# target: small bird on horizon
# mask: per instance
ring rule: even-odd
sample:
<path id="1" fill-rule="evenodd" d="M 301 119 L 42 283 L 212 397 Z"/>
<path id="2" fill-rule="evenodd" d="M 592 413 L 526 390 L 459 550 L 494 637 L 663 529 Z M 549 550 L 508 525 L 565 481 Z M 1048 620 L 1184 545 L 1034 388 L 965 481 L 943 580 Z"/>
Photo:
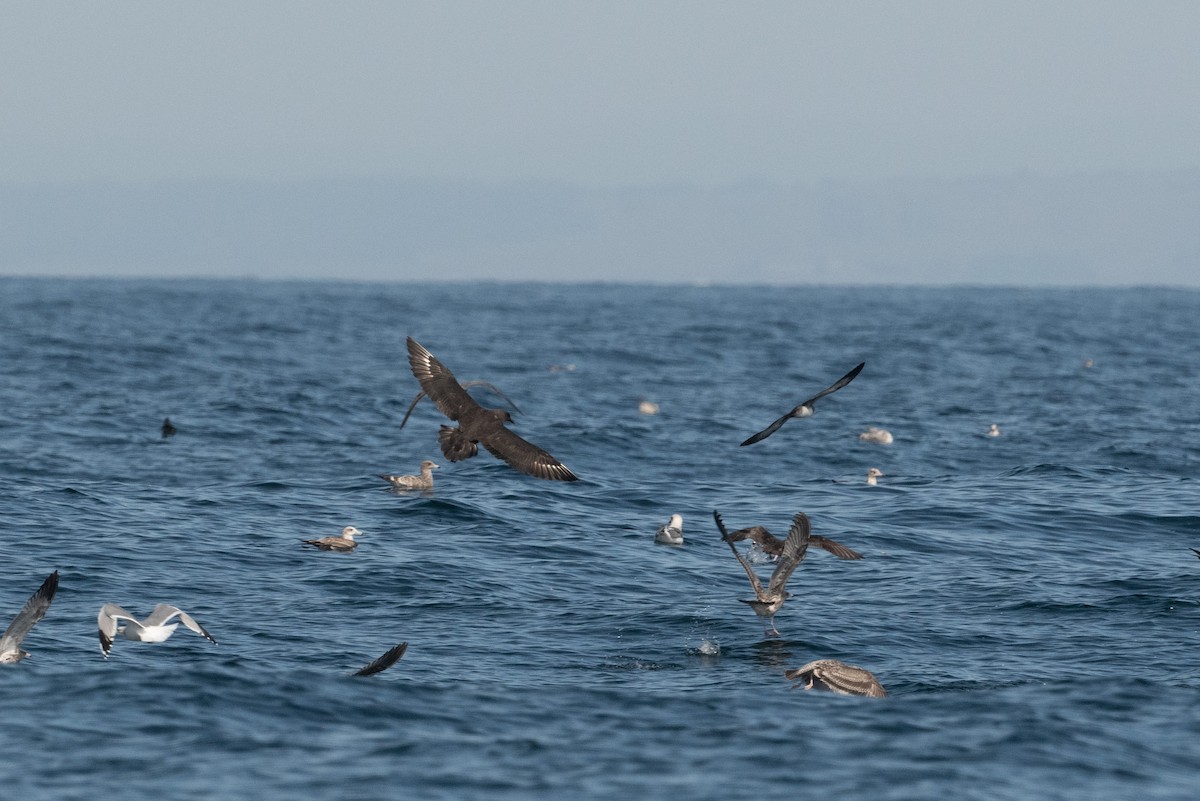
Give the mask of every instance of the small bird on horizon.
<path id="1" fill-rule="evenodd" d="M 765 429 L 750 437 L 741 443 L 741 446 L 746 446 L 760 441 L 768 437 L 780 428 L 788 419 L 808 417 L 814 415 L 814 405 L 816 401 L 842 388 L 852 381 L 864 368 L 865 362 L 858 365 L 832 385 L 811 398 L 794 407 L 791 411 L 776 420 Z"/>
<path id="2" fill-rule="evenodd" d="M 21 649 L 22 642 L 31 630 L 45 615 L 55 595 L 59 581 L 59 574 L 57 570 L 46 578 L 37 590 L 29 598 L 0 637 L 0 664 L 9 664 L 17 662 L 29 656 L 28 652 Z"/>
<path id="3" fill-rule="evenodd" d="M 491 453 L 522 473 L 548 480 L 574 481 L 578 478 L 563 464 L 545 451 L 506 428 L 503 424 L 513 422 L 507 410 L 484 408 L 475 401 L 442 363 L 411 337 L 407 337 L 407 344 L 411 369 L 424 391 L 446 417 L 458 423 L 457 427 L 441 425 L 439 435 L 439 444 L 444 455 L 453 463 L 476 456 L 480 443 Z"/>

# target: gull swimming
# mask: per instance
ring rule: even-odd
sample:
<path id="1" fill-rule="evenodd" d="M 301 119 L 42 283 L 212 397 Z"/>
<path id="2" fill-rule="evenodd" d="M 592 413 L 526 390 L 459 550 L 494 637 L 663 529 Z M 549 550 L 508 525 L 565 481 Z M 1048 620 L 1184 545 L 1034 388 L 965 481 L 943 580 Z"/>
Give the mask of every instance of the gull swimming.
<path id="1" fill-rule="evenodd" d="M 889 445 L 893 443 L 894 439 L 892 434 L 885 429 L 874 427 L 870 427 L 866 430 L 858 435 L 858 439 L 862 441 L 885 445 Z"/>
<path id="2" fill-rule="evenodd" d="M 874 467 L 868 468 L 867 477 L 867 484 L 873 486 L 877 485 L 877 478 L 882 477 L 885 475 L 882 471 Z"/>
<path id="3" fill-rule="evenodd" d="M 517 413 L 521 413 L 521 410 L 504 393 L 491 383 L 483 380 L 469 380 L 460 383 L 465 390 L 477 386 L 481 386 L 487 388 L 500 397 Z M 401 429 L 404 427 L 412 413 L 420 401 L 428 395 L 422 388 L 417 394 L 411 403 L 399 427 Z"/>
<path id="4" fill-rule="evenodd" d="M 657 529 L 655 537 L 656 542 L 672 545 L 682 545 L 684 541 L 683 532 L 683 520 L 681 515 L 677 514 L 672 514 L 668 522 Z"/>
<path id="5" fill-rule="evenodd" d="M 347 552 L 352 550 L 359 544 L 353 539 L 363 532 L 352 526 L 345 526 L 339 536 L 331 536 L 313 540 L 302 540 L 303 543 L 312 545 L 321 550 Z"/>
<path id="6" fill-rule="evenodd" d="M 37 622 L 44 617 L 53 599 L 59 583 L 59 574 L 56 570 L 46 578 L 38 589 L 29 598 L 0 637 L 0 664 L 11 664 L 28 657 L 29 653 L 21 649 L 22 642 Z"/>
<path id="7" fill-rule="evenodd" d="M 766 438 L 779 429 L 788 419 L 808 417 L 814 415 L 814 405 L 817 400 L 842 388 L 852 381 L 865 366 L 865 362 L 858 365 L 831 386 L 793 408 L 792 410 L 775 421 L 765 429 L 750 437 L 741 443 L 742 446 L 753 444 Z"/>
<path id="8" fill-rule="evenodd" d="M 644 399 L 639 399 L 639 413 L 646 415 L 652 415 L 657 414 L 660 410 L 660 406 L 656 403 L 643 398 Z"/>
<path id="9" fill-rule="evenodd" d="M 838 660 L 824 659 L 810 662 L 800 668 L 786 671 L 784 676 L 790 680 L 802 682 L 793 685 L 793 689 L 802 686 L 807 690 L 816 689 L 828 690 L 837 694 L 874 697 L 886 697 L 886 691 L 871 672 L 863 668 L 847 664 Z"/>
<path id="10" fill-rule="evenodd" d="M 167 623 L 176 617 L 189 629 L 217 645 L 216 640 L 199 624 L 191 616 L 174 606 L 166 604 L 157 604 L 145 621 L 140 621 L 116 604 L 108 603 L 101 607 L 98 617 L 99 638 L 104 658 L 109 657 L 115 635 L 119 635 L 126 639 L 144 642 L 163 642 L 170 637 L 180 623 Z M 117 627 L 118 620 L 127 621 L 127 625 Z"/>
<path id="11" fill-rule="evenodd" d="M 384 671 L 396 663 L 404 654 L 408 646 L 408 642 L 403 642 L 390 649 L 384 654 L 359 670 L 352 675 L 357 676 L 369 676 Z"/>
<path id="12" fill-rule="evenodd" d="M 997 423 L 991 423 L 989 429 L 986 436 L 995 437 L 1000 436 L 1002 433 Z"/>
<path id="13" fill-rule="evenodd" d="M 801 512 L 795 514 L 787 537 L 784 541 L 774 570 L 765 589 L 748 561 L 739 552 L 724 525 L 720 513 L 714 509 L 714 519 L 723 538 L 746 572 L 756 596 L 755 600 L 744 600 L 760 618 L 765 619 L 770 628 L 766 629 L 765 636 L 772 637 L 781 636 L 773 621 L 774 615 L 779 611 L 788 595 L 785 590 L 786 583 L 796 568 L 804 558 L 810 543 L 817 544 L 811 534 L 811 525 L 807 516 Z M 862 559 L 860 554 L 825 539 L 821 547 L 837 546 L 831 552 L 843 559 Z"/>
<path id="14" fill-rule="evenodd" d="M 402 475 L 380 474 L 379 477 L 391 483 L 395 489 L 421 489 L 425 490 L 433 488 L 433 481 L 432 470 L 440 467 L 431 460 L 425 460 L 421 462 L 419 475 Z"/>
<path id="15" fill-rule="evenodd" d="M 444 455 L 453 462 L 467 459 L 477 455 L 479 443 L 495 456 L 519 471 L 538 478 L 550 480 L 574 481 L 578 478 L 564 465 L 548 453 L 504 427 L 512 418 L 508 411 L 500 409 L 486 409 L 475 402 L 450 371 L 426 349 L 409 336 L 407 344 L 411 369 L 422 388 L 445 416 L 458 423 L 457 427 L 442 425 L 439 434 L 439 444 Z"/>

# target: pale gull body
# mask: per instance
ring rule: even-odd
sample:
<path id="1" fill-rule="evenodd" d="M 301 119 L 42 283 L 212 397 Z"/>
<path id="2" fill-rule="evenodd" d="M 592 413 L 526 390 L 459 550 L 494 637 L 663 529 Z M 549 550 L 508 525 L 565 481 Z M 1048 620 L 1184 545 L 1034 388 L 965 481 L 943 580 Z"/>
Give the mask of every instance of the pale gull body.
<path id="1" fill-rule="evenodd" d="M 672 545 L 682 545 L 684 541 L 683 532 L 683 520 L 681 515 L 677 514 L 672 514 L 668 523 L 658 528 L 655 536 L 656 542 Z"/>
<path id="2" fill-rule="evenodd" d="M 121 607 L 115 604 L 108 603 L 102 606 L 98 615 L 99 638 L 104 657 L 108 658 L 114 639 L 118 635 L 129 640 L 145 642 L 162 642 L 168 639 L 181 622 L 189 629 L 217 645 L 216 640 L 198 623 L 191 616 L 174 606 L 166 604 L 158 604 L 147 618 L 140 621 Z M 126 625 L 118 627 L 118 621 L 125 621 Z M 180 618 L 178 622 L 169 622 L 176 617 Z"/>

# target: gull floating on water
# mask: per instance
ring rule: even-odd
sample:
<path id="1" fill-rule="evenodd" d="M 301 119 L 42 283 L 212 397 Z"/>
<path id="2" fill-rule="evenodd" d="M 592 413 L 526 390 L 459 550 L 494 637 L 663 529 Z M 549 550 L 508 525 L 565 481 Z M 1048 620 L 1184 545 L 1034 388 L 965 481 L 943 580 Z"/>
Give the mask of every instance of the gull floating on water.
<path id="1" fill-rule="evenodd" d="M 885 475 L 882 471 L 874 467 L 868 468 L 867 477 L 867 484 L 873 486 L 877 485 L 877 478 L 882 477 Z"/>
<path id="2" fill-rule="evenodd" d="M 866 430 L 858 435 L 858 439 L 862 441 L 886 445 L 892 444 L 894 440 L 893 435 L 885 429 L 874 427 L 870 427 Z"/>
<path id="3" fill-rule="evenodd" d="M 638 408 L 640 413 L 646 415 L 652 415 L 657 414 L 660 410 L 659 404 L 645 399 L 640 399 Z"/>
<path id="4" fill-rule="evenodd" d="M 342 531 L 340 536 L 331 536 L 313 540 L 302 540 L 303 543 L 312 545 L 320 550 L 345 552 L 353 550 L 357 545 L 354 537 L 361 535 L 361 531 L 352 526 L 345 526 Z"/>
<path id="5" fill-rule="evenodd" d="M 550 480 L 574 481 L 578 478 L 564 465 L 548 453 L 504 427 L 512 418 L 508 411 L 500 409 L 486 409 L 474 401 L 449 370 L 426 349 L 409 336 L 407 344 L 411 369 L 423 389 L 444 415 L 458 423 L 457 427 L 442 425 L 439 434 L 439 444 L 444 455 L 453 463 L 476 456 L 480 443 L 491 453 L 519 471 L 535 477 Z"/>
<path id="6" fill-rule="evenodd" d="M 161 428 L 161 437 L 165 439 L 177 433 L 177 429 L 173 425 L 168 416 L 168 418 L 164 418 Z"/>
<path id="7" fill-rule="evenodd" d="M 353 674 L 355 676 L 367 676 L 376 674 L 387 669 L 396 663 L 404 654 L 408 646 L 408 642 L 403 642 L 388 650 L 385 654 L 376 659 Z"/>
<path id="8" fill-rule="evenodd" d="M 440 467 L 431 460 L 425 460 L 421 462 L 419 475 L 402 475 L 380 474 L 379 477 L 389 482 L 397 489 L 421 489 L 425 490 L 433 488 L 433 481 L 432 470 Z"/>
<path id="9" fill-rule="evenodd" d="M 655 536 L 656 542 L 672 545 L 682 545 L 684 541 L 683 532 L 683 520 L 681 515 L 677 514 L 672 514 L 668 523 L 658 528 Z"/>
<path id="10" fill-rule="evenodd" d="M 1002 433 L 997 423 L 991 423 L 989 429 L 986 436 L 995 437 L 1000 436 Z"/>
<path id="11" fill-rule="evenodd" d="M 795 515 L 787 537 L 784 541 L 773 572 L 765 589 L 748 561 L 738 551 L 724 525 L 720 513 L 714 509 L 714 519 L 722 537 L 746 572 L 756 596 L 755 600 L 744 600 L 770 627 L 765 632 L 766 636 L 773 637 L 781 636 L 774 623 L 773 618 L 788 596 L 784 588 L 790 576 L 804 558 L 810 544 L 817 544 L 842 559 L 862 559 L 861 555 L 843 546 L 823 538 L 816 538 L 811 535 L 811 525 L 807 516 L 802 512 Z"/>
<path id="12" fill-rule="evenodd" d="M 101 607 L 98 617 L 99 639 L 104 657 L 107 658 L 111 650 L 115 636 L 119 635 L 128 640 L 147 642 L 162 642 L 168 639 L 180 623 L 168 623 L 176 616 L 189 629 L 217 645 L 216 640 L 199 624 L 191 616 L 174 606 L 166 604 L 157 604 L 145 621 L 140 621 L 116 604 L 108 603 Z M 118 628 L 118 620 L 127 621 L 127 625 Z"/>
<path id="13" fill-rule="evenodd" d="M 837 694 L 876 697 L 886 697 L 886 691 L 871 672 L 863 668 L 847 664 L 838 660 L 825 659 L 810 662 L 800 668 L 786 671 L 785 676 L 788 680 L 799 681 L 793 688 L 804 686 L 805 690 L 818 689 L 828 690 Z"/>
<path id="14" fill-rule="evenodd" d="M 814 405 L 817 400 L 842 388 L 852 381 L 865 366 L 865 362 L 858 365 L 831 386 L 793 408 L 792 410 L 775 421 L 765 429 L 750 437 L 741 443 L 742 446 L 753 444 L 766 438 L 779 429 L 788 419 L 812 416 L 814 412 Z"/>
<path id="15" fill-rule="evenodd" d="M 44 617 L 54 597 L 59 581 L 59 574 L 56 570 L 46 578 L 37 591 L 33 593 L 0 637 L 0 664 L 15 663 L 29 656 L 29 653 L 21 649 L 22 642 L 36 623 Z"/>

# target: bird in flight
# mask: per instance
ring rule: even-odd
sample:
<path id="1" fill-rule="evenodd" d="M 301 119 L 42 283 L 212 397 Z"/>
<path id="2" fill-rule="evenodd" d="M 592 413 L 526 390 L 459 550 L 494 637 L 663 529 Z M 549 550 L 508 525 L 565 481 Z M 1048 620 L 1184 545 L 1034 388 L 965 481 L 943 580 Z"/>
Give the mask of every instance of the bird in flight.
<path id="1" fill-rule="evenodd" d="M 780 428 L 788 419 L 812 416 L 814 412 L 814 405 L 816 401 L 844 387 L 854 379 L 864 368 L 865 362 L 858 365 L 832 385 L 814 396 L 798 405 L 763 430 L 750 437 L 741 443 L 741 446 L 751 445 L 768 437 Z"/>
<path id="2" fill-rule="evenodd" d="M 59 575 L 56 571 L 47 577 L 39 588 L 27 601 L 0 638 L 0 664 L 15 663 L 27 657 L 28 653 L 20 648 L 22 642 L 36 623 L 44 617 L 52 601 L 58 586 Z"/>
<path id="3" fill-rule="evenodd" d="M 439 444 L 444 455 L 453 463 L 476 456 L 480 443 L 491 453 L 519 471 L 535 477 L 550 480 L 574 481 L 578 478 L 564 465 L 548 453 L 505 428 L 504 424 L 513 422 L 508 410 L 484 408 L 474 400 L 446 367 L 425 348 L 408 336 L 407 345 L 411 369 L 426 394 L 446 417 L 458 423 L 457 427 L 442 425 L 439 434 Z"/>

